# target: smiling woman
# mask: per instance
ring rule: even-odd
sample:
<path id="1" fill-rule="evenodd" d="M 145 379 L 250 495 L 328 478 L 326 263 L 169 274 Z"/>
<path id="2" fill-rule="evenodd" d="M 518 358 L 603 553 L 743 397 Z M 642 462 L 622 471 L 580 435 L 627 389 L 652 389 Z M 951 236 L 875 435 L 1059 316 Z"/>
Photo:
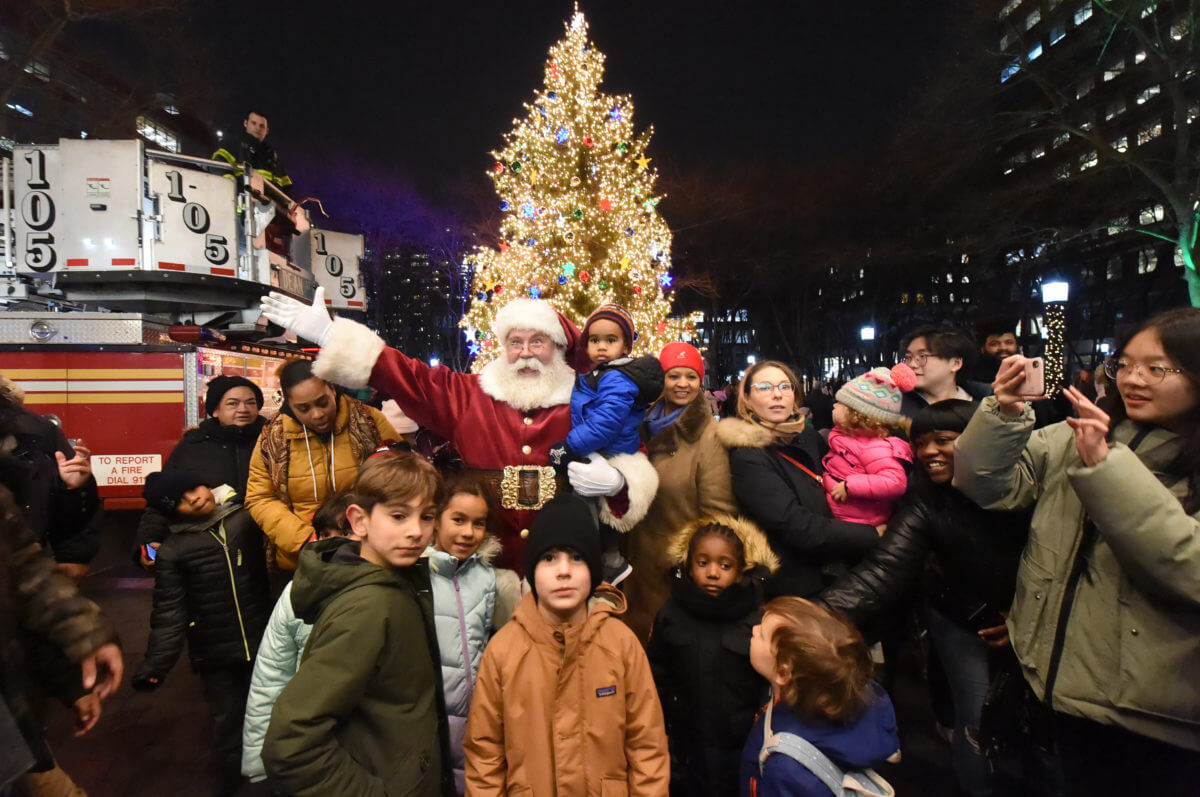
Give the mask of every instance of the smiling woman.
<path id="1" fill-rule="evenodd" d="M 1054 709 L 1066 782 L 1081 793 L 1132 792 L 1151 765 L 1158 783 L 1188 791 L 1200 766 L 1200 698 L 1186 680 L 1200 669 L 1200 372 L 1200 308 L 1167 311 L 1142 323 L 1119 347 L 1113 368 L 1119 393 L 1105 412 L 1073 388 L 1065 391 L 1079 417 L 1034 432 L 1032 412 L 1020 396 L 1025 358 L 1017 354 L 1004 360 L 993 385 L 996 396 L 985 400 L 956 444 L 955 480 L 964 493 L 988 508 L 1033 508 L 1029 544 L 1022 559 L 1010 621 L 1014 648 L 1034 693 Z"/>

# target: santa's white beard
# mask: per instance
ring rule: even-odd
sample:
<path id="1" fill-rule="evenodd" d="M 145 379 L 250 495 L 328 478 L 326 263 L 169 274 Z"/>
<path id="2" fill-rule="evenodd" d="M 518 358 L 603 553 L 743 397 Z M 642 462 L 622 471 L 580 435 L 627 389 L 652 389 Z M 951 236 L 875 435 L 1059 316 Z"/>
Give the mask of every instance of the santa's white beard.
<path id="1" fill-rule="evenodd" d="M 556 406 L 569 403 L 576 373 L 566 364 L 562 351 L 557 351 L 549 366 L 532 357 L 509 364 L 503 356 L 486 365 L 480 373 L 480 387 L 488 395 L 521 411 Z M 519 373 L 523 368 L 537 371 L 536 375 Z"/>

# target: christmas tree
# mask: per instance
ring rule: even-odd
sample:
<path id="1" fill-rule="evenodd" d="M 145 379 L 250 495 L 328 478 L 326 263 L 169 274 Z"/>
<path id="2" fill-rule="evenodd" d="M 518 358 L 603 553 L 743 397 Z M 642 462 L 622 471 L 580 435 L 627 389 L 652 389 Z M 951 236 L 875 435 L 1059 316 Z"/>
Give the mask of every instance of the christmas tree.
<path id="1" fill-rule="evenodd" d="M 631 98 L 599 92 L 605 57 L 587 41 L 587 22 L 577 6 L 564 38 L 551 47 L 545 69 L 545 85 L 506 138 L 490 172 L 504 213 L 498 248 L 480 247 L 467 259 L 474 269 L 472 304 L 462 320 L 476 371 L 501 352 L 491 333 L 491 323 L 498 309 L 514 297 L 542 298 L 580 325 L 597 306 L 615 301 L 632 313 L 638 332 L 634 354 L 656 354 L 668 342 L 689 338 L 694 327 L 691 319 L 670 319 L 670 230 L 657 209 L 662 198 L 653 191 L 657 176 L 646 153 L 652 128 L 635 135 Z"/>

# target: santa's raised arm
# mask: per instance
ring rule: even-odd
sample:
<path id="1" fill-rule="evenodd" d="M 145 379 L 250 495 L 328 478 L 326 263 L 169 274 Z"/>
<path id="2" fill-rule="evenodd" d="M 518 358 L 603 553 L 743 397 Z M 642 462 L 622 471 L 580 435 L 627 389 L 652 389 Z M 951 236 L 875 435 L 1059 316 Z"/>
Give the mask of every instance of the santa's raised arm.
<path id="1" fill-rule="evenodd" d="M 501 505 L 496 527 L 504 548 L 498 564 L 523 572 L 524 540 L 540 507 L 566 485 L 557 482 L 547 451 L 570 432 L 569 402 L 575 375 L 566 358 L 579 342 L 579 330 L 547 302 L 529 299 L 510 300 L 497 314 L 492 329 L 503 351 L 477 375 L 457 373 L 444 366 L 432 367 L 385 345 L 382 339 L 362 324 L 343 318 L 331 319 L 324 307 L 323 289 L 318 288 L 312 306 L 274 292 L 262 300 L 263 316 L 322 347 L 313 368 L 315 375 L 352 389 L 370 385 L 395 400 L 411 419 L 453 442 L 467 467 L 481 472 L 492 485 Z M 601 509 L 601 521 L 626 532 L 644 517 L 657 490 L 658 474 L 642 452 L 569 465 L 569 484 L 582 496 L 605 496 Z"/>

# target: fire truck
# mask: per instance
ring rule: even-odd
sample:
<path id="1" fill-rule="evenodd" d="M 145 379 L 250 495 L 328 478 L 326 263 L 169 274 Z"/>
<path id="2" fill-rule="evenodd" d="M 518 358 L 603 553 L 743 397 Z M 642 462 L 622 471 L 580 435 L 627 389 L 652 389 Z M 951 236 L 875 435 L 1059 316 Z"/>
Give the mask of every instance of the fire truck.
<path id="1" fill-rule="evenodd" d="M 321 229 L 284 192 L 247 167 L 151 149 L 139 140 L 60 139 L 55 146 L 15 146 L 12 159 L 0 161 L 0 372 L 24 388 L 26 407 L 59 423 L 66 437 L 84 440 L 92 452 L 92 467 L 107 508 L 138 508 L 145 475 L 159 469 L 185 430 L 201 421 L 207 380 L 220 374 L 244 376 L 262 387 L 268 416 L 282 403 L 276 372 L 285 359 L 308 355 L 288 336 L 259 317 L 259 297 L 269 289 L 310 301 L 318 284 L 324 288 L 331 311 L 353 315 L 367 308 L 361 281 L 362 236 Z M 268 240 L 273 223 L 282 222 L 291 246 Z"/>

